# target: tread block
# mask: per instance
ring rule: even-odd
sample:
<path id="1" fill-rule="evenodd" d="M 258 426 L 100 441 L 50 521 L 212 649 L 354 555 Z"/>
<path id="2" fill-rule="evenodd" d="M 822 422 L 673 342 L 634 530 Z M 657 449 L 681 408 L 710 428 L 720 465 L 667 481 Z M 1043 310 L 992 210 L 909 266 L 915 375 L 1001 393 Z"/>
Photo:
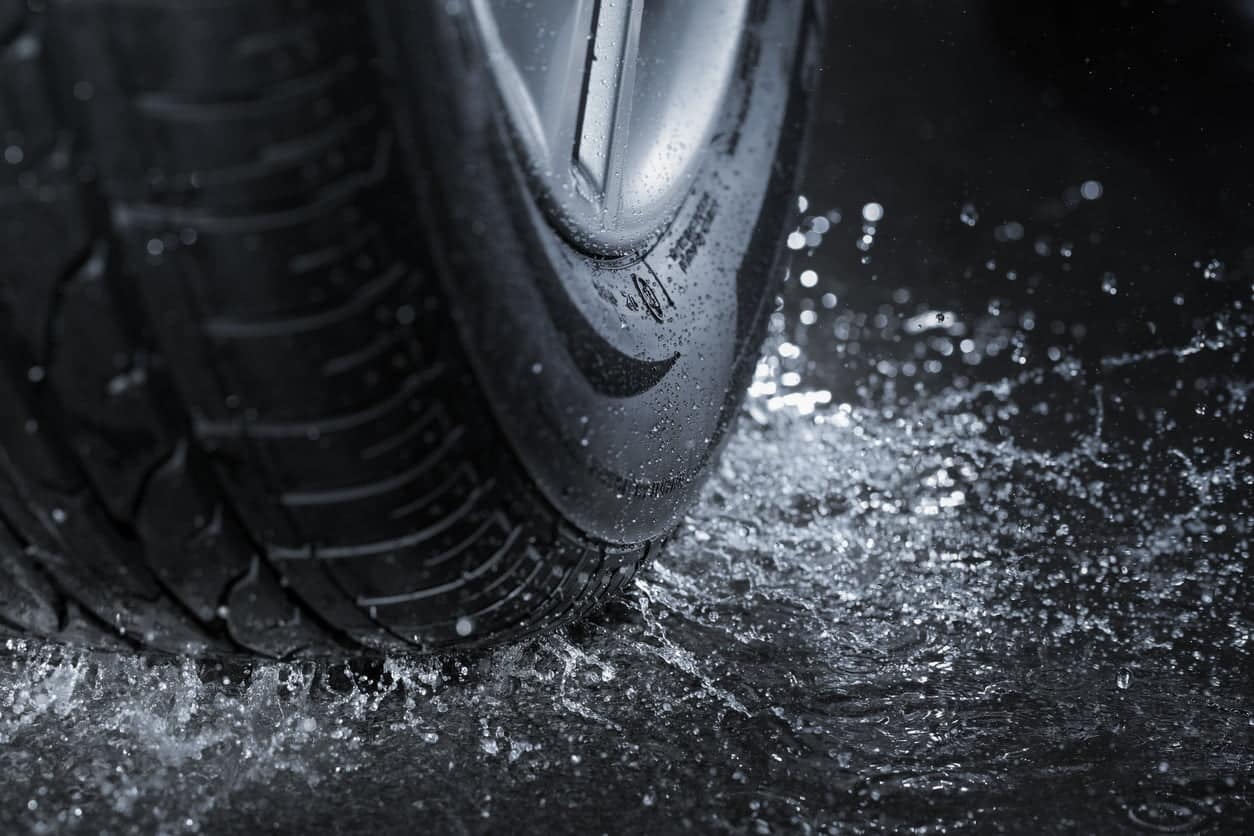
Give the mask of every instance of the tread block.
<path id="1" fill-rule="evenodd" d="M 163 584 L 202 622 L 211 622 L 218 617 L 218 610 L 232 583 L 249 570 L 248 549 L 241 544 L 222 543 L 225 525 L 222 508 L 205 497 L 189 471 L 187 442 L 179 441 L 172 453 L 157 467 L 147 485 L 135 526 L 146 546 L 147 561 Z"/>
<path id="2" fill-rule="evenodd" d="M 54 328 L 54 349 L 48 374 L 49 383 L 68 419 L 68 439 L 110 514 L 120 520 L 130 520 L 147 476 L 171 451 L 174 439 L 151 400 L 152 359 L 124 334 L 106 284 L 107 259 L 101 247 L 64 287 Z"/>
<path id="3" fill-rule="evenodd" d="M 0 520 L 0 581 L 0 622 L 45 635 L 55 634 L 60 628 L 60 610 L 65 606 L 58 592 L 33 566 L 25 546 L 16 539 L 4 522 Z"/>
<path id="4" fill-rule="evenodd" d="M 158 248 L 166 258 L 176 260 L 178 268 L 206 277 L 198 297 L 206 316 L 256 319 L 307 314 L 347 301 L 363 285 L 399 261 L 397 255 L 382 236 L 379 227 L 369 220 L 366 207 L 374 202 L 374 194 L 361 191 L 356 202 L 349 202 L 350 193 L 318 207 L 319 211 L 304 217 L 290 216 L 290 223 L 223 223 L 213 218 L 204 223 L 202 218 L 129 215 L 125 228 L 129 246 L 145 256 L 136 270 L 160 264 L 147 256 L 150 248 Z M 212 277 L 226 277 L 248 275 L 249 282 L 212 281 Z"/>
<path id="5" fill-rule="evenodd" d="M 454 520 L 460 509 L 471 508 L 482 486 L 473 469 L 456 454 L 457 435 L 448 437 L 410 468 L 378 479 L 337 485 L 328 489 L 285 493 L 279 499 L 302 530 L 320 530 L 328 533 L 319 541 L 321 546 L 344 546 L 354 543 L 406 538 L 421 532 L 428 532 Z M 361 478 L 359 473 L 353 473 L 353 479 Z"/>
<path id="6" fill-rule="evenodd" d="M 0 188 L 15 182 L 18 173 L 30 170 L 49 155 L 56 143 L 57 123 L 49 98 L 49 87 L 43 60 L 45 47 L 41 26 L 33 23 L 18 30 L 21 23 L 17 17 L 26 10 L 16 13 L 4 7 L 14 0 L 0 0 Z M 4 41 L 5 30 L 15 33 L 12 40 Z M 18 7 L 24 6 L 24 0 L 17 0 Z"/>
<path id="7" fill-rule="evenodd" d="M 4 43 L 17 35 L 25 20 L 27 15 L 26 0 L 0 0 L 0 45 Z"/>
<path id="8" fill-rule="evenodd" d="M 189 446 L 184 440 L 153 475 L 146 492 L 137 525 L 145 544 L 148 563 L 168 590 L 203 623 L 219 621 L 236 644 L 267 656 L 286 657 L 305 647 L 318 647 L 327 643 L 327 635 L 314 623 L 301 619 L 296 603 L 280 588 L 272 572 L 261 564 L 242 530 L 221 504 L 205 496 L 189 465 Z"/>
<path id="9" fill-rule="evenodd" d="M 181 94 L 201 94 L 220 98 L 247 97 L 257 88 L 307 74 L 328 63 L 328 50 L 343 52 L 361 49 L 365 34 L 359 25 L 360 9 L 330 0 L 220 0 L 210 3 L 194 2 L 137 3 L 132 0 L 63 0 L 50 10 L 67 35 L 86 34 L 70 43 L 87 58 L 107 65 L 119 88 L 129 91 L 158 90 Z M 91 31 L 109 33 L 107 47 L 92 35 Z"/>
<path id="10" fill-rule="evenodd" d="M 339 642 L 339 628 L 332 625 L 320 625 L 312 621 L 287 591 L 282 588 L 275 573 L 257 554 L 250 558 L 248 571 L 230 586 L 224 601 L 228 632 L 237 643 L 258 653 L 278 658 L 287 658 L 301 653 L 324 654 L 333 649 L 346 653 L 356 652 L 359 648 L 346 633 Z"/>

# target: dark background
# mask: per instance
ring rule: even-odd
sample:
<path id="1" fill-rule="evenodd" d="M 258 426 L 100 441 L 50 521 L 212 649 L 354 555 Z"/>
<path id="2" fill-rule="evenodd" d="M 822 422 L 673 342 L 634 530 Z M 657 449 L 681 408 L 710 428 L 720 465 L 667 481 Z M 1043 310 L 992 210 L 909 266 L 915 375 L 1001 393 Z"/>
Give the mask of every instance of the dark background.
<path id="1" fill-rule="evenodd" d="M 886 207 L 868 263 L 854 246 L 826 247 L 823 279 L 840 296 L 851 294 L 869 309 L 904 285 L 924 306 L 969 315 L 981 313 L 990 299 L 1008 299 L 1017 310 L 1032 309 L 1045 332 L 1051 320 L 1067 320 L 1068 328 L 1050 341 L 1088 357 L 1189 341 L 1203 319 L 1243 282 L 1208 282 L 1203 275 L 1211 260 L 1247 276 L 1254 261 L 1254 5 L 1216 0 L 1095 0 L 989 0 L 985 2 L 844 0 L 827 4 L 829 33 L 822 93 L 805 191 L 814 212 L 838 206 L 845 222 L 832 230 L 850 241 L 860 235 L 858 211 L 869 200 Z M 1024 228 L 1020 240 L 998 240 L 997 227 L 1012 221 Z M 1087 202 L 1078 191 L 1090 179 L 1101 183 L 1101 199 Z M 970 228 L 959 217 L 966 203 L 975 207 L 980 221 Z M 1113 273 L 1118 293 L 1104 291 L 1101 278 Z M 1060 266 L 1059 249 L 1068 243 L 1073 254 Z"/>

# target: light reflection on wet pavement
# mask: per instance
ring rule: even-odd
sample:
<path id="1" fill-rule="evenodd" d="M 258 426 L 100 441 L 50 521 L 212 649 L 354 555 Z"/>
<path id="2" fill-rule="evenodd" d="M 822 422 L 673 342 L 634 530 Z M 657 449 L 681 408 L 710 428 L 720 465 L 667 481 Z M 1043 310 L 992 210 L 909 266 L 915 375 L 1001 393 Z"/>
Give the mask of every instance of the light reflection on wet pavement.
<path id="1" fill-rule="evenodd" d="M 90 653 L 15 642 L 0 653 L 0 831 L 175 832 L 263 829 L 476 832 L 531 828 L 553 831 L 908 832 L 1248 832 L 1254 822 L 1254 608 L 1249 597 L 1252 423 L 1248 405 L 1254 240 L 1183 213 L 1180 181 L 1145 178 L 1145 164 L 1082 119 L 1056 111 L 1025 127 L 1011 105 L 1038 93 L 987 53 L 950 76 L 928 70 L 981 35 L 946 17 L 946 46 L 921 47 L 900 80 L 934 110 L 906 116 L 880 105 L 891 91 L 836 84 L 868 57 L 856 39 L 832 56 L 830 105 L 824 117 L 794 263 L 748 406 L 715 478 L 667 551 L 622 603 L 560 636 L 471 658 L 392 660 L 369 671 L 308 663 L 223 666 Z M 963 125 L 962 75 L 991 78 L 1005 123 Z M 858 26 L 888 25 L 868 13 Z"/>

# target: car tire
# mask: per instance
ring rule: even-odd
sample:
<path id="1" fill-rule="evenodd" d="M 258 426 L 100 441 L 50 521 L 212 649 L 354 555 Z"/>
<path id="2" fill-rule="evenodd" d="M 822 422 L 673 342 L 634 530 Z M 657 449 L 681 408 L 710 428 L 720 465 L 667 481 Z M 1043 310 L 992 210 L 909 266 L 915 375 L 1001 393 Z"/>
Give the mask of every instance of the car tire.
<path id="1" fill-rule="evenodd" d="M 0 0 L 0 347 L 0 630 L 105 646 L 192 653 L 330 656 L 482 646 L 543 631 L 578 618 L 624 587 L 690 506 L 736 413 L 780 274 L 819 42 L 810 5 L 755 3 L 719 144 L 672 224 L 645 250 L 606 260 L 572 247 L 539 215 L 500 119 L 479 51 L 455 4 L 376 2 L 368 16 L 335 3 L 265 0 L 202 3 L 60 2 L 38 10 Z"/>

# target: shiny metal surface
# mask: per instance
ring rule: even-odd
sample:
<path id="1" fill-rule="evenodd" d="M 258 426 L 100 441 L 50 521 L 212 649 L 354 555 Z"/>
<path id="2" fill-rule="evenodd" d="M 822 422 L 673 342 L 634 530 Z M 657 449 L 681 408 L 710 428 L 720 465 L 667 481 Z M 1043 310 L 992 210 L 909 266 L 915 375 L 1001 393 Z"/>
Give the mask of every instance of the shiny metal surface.
<path id="1" fill-rule="evenodd" d="M 528 164 L 534 186 L 552 221 L 579 247 L 599 254 L 616 255 L 632 251 L 665 225 L 681 201 L 709 143 L 732 73 L 748 0 L 691 3 L 636 0 L 470 0 L 510 120 Z"/>

